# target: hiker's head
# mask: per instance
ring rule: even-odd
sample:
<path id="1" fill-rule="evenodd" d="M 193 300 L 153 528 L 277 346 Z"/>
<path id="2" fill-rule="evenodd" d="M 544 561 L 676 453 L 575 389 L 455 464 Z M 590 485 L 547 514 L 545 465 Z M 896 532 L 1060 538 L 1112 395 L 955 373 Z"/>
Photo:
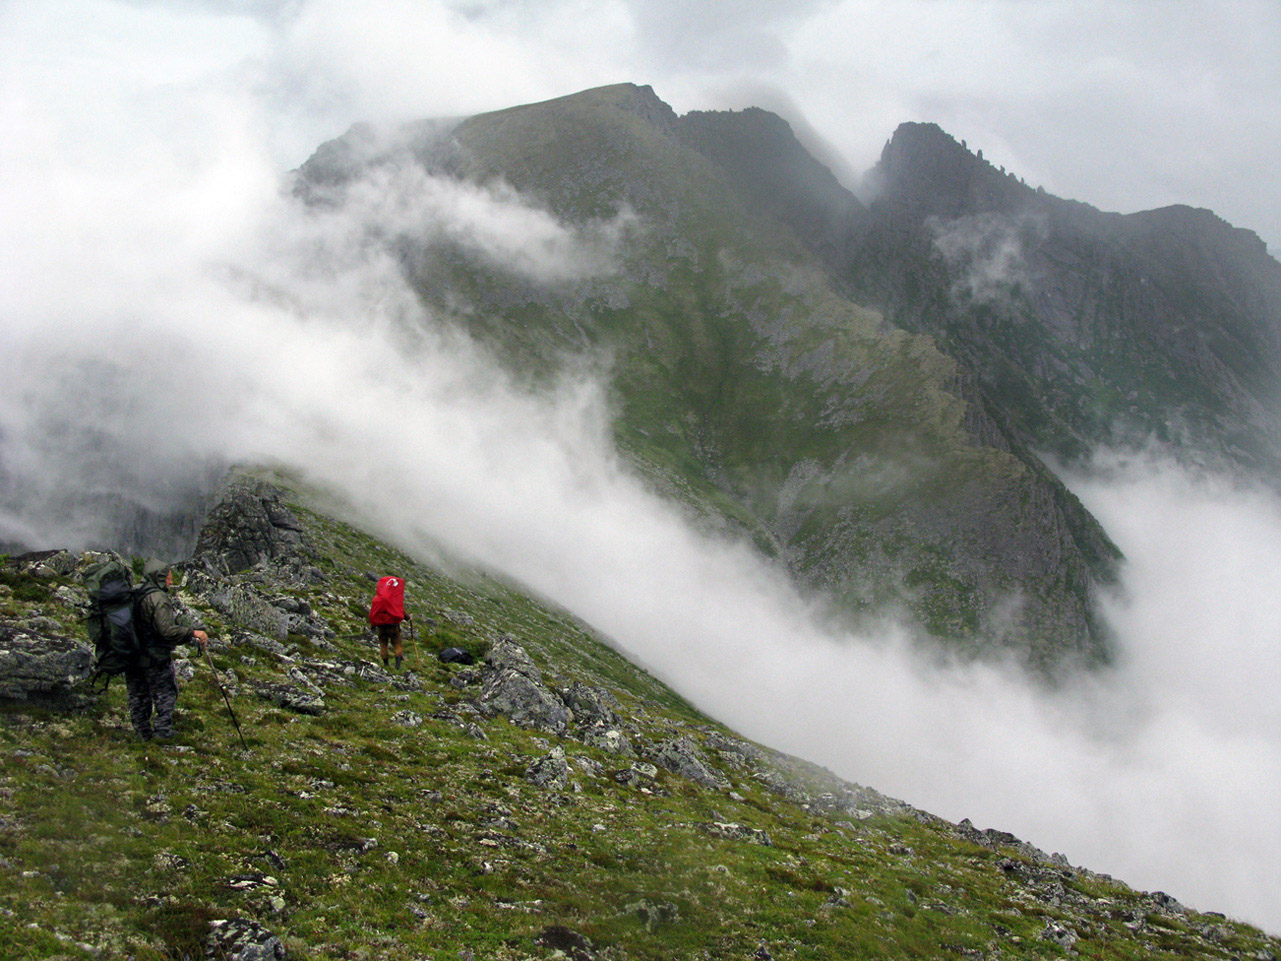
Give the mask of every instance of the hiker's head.
<path id="1" fill-rule="evenodd" d="M 168 588 L 173 585 L 172 573 L 169 565 L 161 561 L 152 559 L 148 561 L 144 567 L 143 574 L 144 579 L 159 587 Z"/>

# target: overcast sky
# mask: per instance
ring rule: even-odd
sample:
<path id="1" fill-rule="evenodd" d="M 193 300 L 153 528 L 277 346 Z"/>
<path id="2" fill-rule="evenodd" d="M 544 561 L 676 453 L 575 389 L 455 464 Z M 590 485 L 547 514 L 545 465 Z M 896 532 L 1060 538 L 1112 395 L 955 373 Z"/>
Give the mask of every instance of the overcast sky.
<path id="1" fill-rule="evenodd" d="M 1281 3 L 1271 0 L 758 0 L 718 3 L 699 0 L 170 0 L 0 2 L 0 66 L 4 83 L 3 120 L 46 114 L 60 137 L 88 150 L 121 132 L 102 129 L 126 105 L 147 134 L 163 122 L 169 136 L 187 129 L 192 152 L 219 150 L 207 137 L 225 122 L 228 134 L 261 136 L 279 166 L 296 167 L 322 139 L 340 134 L 350 123 L 474 113 L 620 81 L 647 83 L 678 110 L 759 105 L 777 109 L 830 144 L 857 171 L 866 170 L 900 121 L 935 121 L 990 159 L 1049 191 L 1123 213 L 1178 202 L 1209 208 L 1281 248 Z M 226 117 L 191 115 L 194 88 L 206 110 L 227 97 Z"/>

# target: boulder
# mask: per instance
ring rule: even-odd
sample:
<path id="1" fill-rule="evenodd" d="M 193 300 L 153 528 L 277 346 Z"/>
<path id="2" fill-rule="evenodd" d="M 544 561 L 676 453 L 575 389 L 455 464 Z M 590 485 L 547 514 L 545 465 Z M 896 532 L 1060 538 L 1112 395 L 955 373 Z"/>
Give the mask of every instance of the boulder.
<path id="1" fill-rule="evenodd" d="M 509 668 L 489 673 L 478 700 L 478 705 L 487 715 L 503 714 L 515 724 L 564 736 L 568 727 L 569 713 L 561 701 L 537 679 Z"/>
<path id="2" fill-rule="evenodd" d="M 94 657 L 92 646 L 71 637 L 45 635 L 14 627 L 0 627 L 0 698 L 25 699 L 34 696 L 54 696 L 67 693 L 78 683 L 88 677 L 92 669 Z"/>
<path id="3" fill-rule="evenodd" d="M 205 958 L 221 961 L 284 961 L 286 954 L 284 946 L 277 936 L 257 922 L 249 919 L 239 918 L 230 920 L 218 920 L 211 922 L 211 931 L 206 941 Z"/>
<path id="4" fill-rule="evenodd" d="M 728 822 L 710 822 L 700 826 L 703 831 L 712 836 L 727 840 L 737 840 L 768 847 L 772 845 L 771 839 L 764 830 L 747 827 L 736 823 Z"/>
<path id="5" fill-rule="evenodd" d="M 568 728 L 570 713 L 561 700 L 544 685 L 540 671 L 522 647 L 510 637 L 504 635 L 494 643 L 488 654 L 483 686 L 477 704 L 483 712 L 490 715 L 501 714 L 507 716 L 513 723 L 563 736 Z"/>
<path id="6" fill-rule="evenodd" d="M 551 790 L 562 790 L 568 785 L 569 769 L 563 748 L 558 746 L 552 749 L 550 753 L 535 760 L 525 772 L 525 779 L 536 785 Z"/>
<path id="7" fill-rule="evenodd" d="M 486 660 L 490 668 L 495 671 L 509 670 L 526 676 L 541 683 L 542 676 L 540 671 L 521 645 L 509 636 L 504 635 L 494 642 L 486 656 Z"/>
<path id="8" fill-rule="evenodd" d="M 621 724 L 614 710 L 620 706 L 616 698 L 609 692 L 603 689 L 591 687 L 576 681 L 563 695 L 564 702 L 574 713 L 576 721 L 584 726 L 618 728 Z"/>
<path id="9" fill-rule="evenodd" d="M 252 682 L 253 689 L 259 697 L 279 707 L 307 715 L 318 716 L 324 713 L 326 706 L 324 699 L 317 695 L 299 688 L 277 683 Z"/>
<path id="10" fill-rule="evenodd" d="M 673 772 L 705 786 L 716 788 L 724 788 L 729 786 L 723 778 L 708 767 L 701 754 L 690 739 L 682 737 L 670 740 L 661 744 L 652 752 L 651 757 L 656 763 Z"/>
<path id="11" fill-rule="evenodd" d="M 231 574 L 247 570 L 264 561 L 279 561 L 301 553 L 305 547 L 303 527 L 298 519 L 282 502 L 282 491 L 264 481 L 245 477 L 236 477 L 218 494 L 197 538 L 192 560 L 209 563 L 216 570 Z"/>

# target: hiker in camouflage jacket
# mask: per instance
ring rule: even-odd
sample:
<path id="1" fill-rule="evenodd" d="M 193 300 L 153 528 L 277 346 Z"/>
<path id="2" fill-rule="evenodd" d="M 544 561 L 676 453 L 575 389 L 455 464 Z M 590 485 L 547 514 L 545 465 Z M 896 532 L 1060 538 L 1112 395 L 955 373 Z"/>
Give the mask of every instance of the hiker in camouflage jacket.
<path id="1" fill-rule="evenodd" d="M 205 631 L 192 629 L 181 622 L 172 599 L 167 592 L 173 585 L 172 573 L 166 565 L 154 561 L 148 563 L 144 571 L 144 591 L 136 603 L 137 628 L 143 653 L 125 671 L 130 717 L 134 729 L 142 739 L 171 739 L 173 735 L 173 716 L 178 693 L 178 684 L 172 660 L 173 649 L 180 644 L 196 644 L 204 651 L 208 638 Z"/>

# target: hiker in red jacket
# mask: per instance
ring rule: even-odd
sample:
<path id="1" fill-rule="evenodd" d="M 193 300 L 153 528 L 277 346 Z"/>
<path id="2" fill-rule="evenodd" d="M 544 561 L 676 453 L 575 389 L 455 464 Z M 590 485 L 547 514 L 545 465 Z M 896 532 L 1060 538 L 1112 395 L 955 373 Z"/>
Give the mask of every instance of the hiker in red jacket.
<path id="1" fill-rule="evenodd" d="M 389 666 L 389 656 L 394 656 L 396 669 L 401 668 L 403 657 L 403 644 L 400 627 L 401 621 L 408 620 L 411 624 L 413 619 L 404 612 L 404 580 L 396 576 L 383 576 L 378 582 L 368 617 L 378 636 L 383 667 Z"/>

